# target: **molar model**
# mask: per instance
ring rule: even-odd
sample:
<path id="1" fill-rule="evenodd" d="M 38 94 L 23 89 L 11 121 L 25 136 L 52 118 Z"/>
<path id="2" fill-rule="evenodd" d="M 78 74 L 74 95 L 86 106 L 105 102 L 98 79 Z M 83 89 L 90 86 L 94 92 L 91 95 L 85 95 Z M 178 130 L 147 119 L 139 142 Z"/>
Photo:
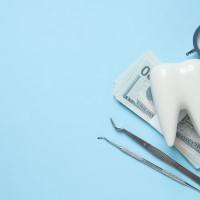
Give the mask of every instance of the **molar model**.
<path id="1" fill-rule="evenodd" d="M 192 59 L 181 63 L 175 63 L 161 64 L 153 68 L 151 72 L 151 89 L 156 111 L 158 115 L 159 122 L 166 141 L 169 146 L 173 146 L 175 141 L 179 112 L 182 110 L 186 110 L 198 134 L 200 135 L 200 60 L 196 59 Z"/>

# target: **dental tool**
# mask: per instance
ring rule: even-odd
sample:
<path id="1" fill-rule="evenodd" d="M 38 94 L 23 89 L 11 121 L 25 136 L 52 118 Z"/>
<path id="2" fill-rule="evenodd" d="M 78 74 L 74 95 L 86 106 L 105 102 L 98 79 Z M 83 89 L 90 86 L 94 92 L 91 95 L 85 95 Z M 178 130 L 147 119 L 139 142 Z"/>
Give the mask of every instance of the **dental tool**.
<path id="1" fill-rule="evenodd" d="M 146 165 L 158 172 L 168 177 L 173 180 L 182 185 L 193 189 L 199 192 L 200 192 L 200 190 L 197 188 L 191 185 L 185 181 L 173 174 L 165 170 L 151 162 L 136 154 L 132 152 L 126 148 L 117 144 L 116 144 L 104 137 L 99 137 L 96 139 L 101 139 L 106 141 L 107 142 L 111 145 L 118 149 L 124 153 L 137 160 L 145 165 Z"/>
<path id="2" fill-rule="evenodd" d="M 117 127 L 112 118 L 110 120 L 112 125 L 117 132 L 123 133 L 125 134 L 140 145 L 140 146 L 144 147 L 147 151 L 156 157 L 163 161 L 167 164 L 173 167 L 200 185 L 200 177 L 196 175 L 184 167 L 173 159 L 163 152 L 154 146 L 140 138 L 124 128 Z"/>
<path id="3" fill-rule="evenodd" d="M 200 54 L 200 26 L 198 26 L 194 33 L 193 38 L 193 46 L 194 46 L 192 50 L 188 51 L 186 54 L 187 56 L 195 52 L 198 52 L 196 53 Z"/>

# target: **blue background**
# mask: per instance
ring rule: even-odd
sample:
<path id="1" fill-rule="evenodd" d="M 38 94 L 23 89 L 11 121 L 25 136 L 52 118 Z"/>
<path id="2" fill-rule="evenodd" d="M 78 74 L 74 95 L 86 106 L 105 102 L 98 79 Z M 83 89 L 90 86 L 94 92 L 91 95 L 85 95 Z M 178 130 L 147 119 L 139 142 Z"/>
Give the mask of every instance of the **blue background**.
<path id="1" fill-rule="evenodd" d="M 0 199 L 5 200 L 39 200 L 72 199 L 76 200 L 109 199 L 119 200 L 124 199 L 188 199 L 199 200 L 199 194 L 172 181 L 119 152 L 104 142 L 96 140 L 96 136 L 105 136 L 120 144 L 127 146 L 133 151 L 175 173 L 196 186 L 197 185 L 170 167 L 155 158 L 125 136 L 117 134 L 110 125 L 109 118 L 113 117 L 118 123 L 134 132 L 163 150 L 192 171 L 200 175 L 176 150 L 167 147 L 162 137 L 139 118 L 119 104 L 112 96 L 113 82 L 117 76 L 147 50 L 152 50 L 162 62 L 173 62 L 187 59 L 185 53 L 192 48 L 192 40 L 193 32 L 200 23 L 199 0 L 187 2 L 170 0 L 166 1 L 154 0 L 105 1 L 79 0 L 70 1 L 62 0 L 34 0 L 30 1 L 20 0 L 0 1 L 0 22 L 1 26 L 0 37 Z"/>

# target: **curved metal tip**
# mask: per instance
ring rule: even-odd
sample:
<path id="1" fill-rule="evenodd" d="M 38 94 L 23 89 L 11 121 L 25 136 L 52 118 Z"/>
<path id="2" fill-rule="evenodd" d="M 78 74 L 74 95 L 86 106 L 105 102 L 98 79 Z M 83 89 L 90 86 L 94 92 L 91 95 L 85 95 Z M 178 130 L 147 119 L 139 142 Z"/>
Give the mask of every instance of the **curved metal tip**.
<path id="1" fill-rule="evenodd" d="M 113 146 L 119 149 L 122 149 L 122 147 L 112 142 L 108 139 L 105 137 L 97 137 L 97 139 L 101 139 L 104 140 Z"/>
<path id="2" fill-rule="evenodd" d="M 116 126 L 116 125 L 112 118 L 110 118 L 111 123 L 114 129 L 119 132 L 122 132 L 124 129 Z"/>
<path id="3" fill-rule="evenodd" d="M 105 139 L 103 140 L 107 139 L 104 137 L 97 137 L 97 139 Z"/>

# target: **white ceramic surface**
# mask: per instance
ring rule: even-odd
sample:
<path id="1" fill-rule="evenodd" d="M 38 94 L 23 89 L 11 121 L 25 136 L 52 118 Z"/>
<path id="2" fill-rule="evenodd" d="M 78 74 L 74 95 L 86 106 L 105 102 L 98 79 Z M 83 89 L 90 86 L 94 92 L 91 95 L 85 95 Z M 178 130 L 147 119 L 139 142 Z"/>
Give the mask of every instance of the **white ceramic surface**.
<path id="1" fill-rule="evenodd" d="M 153 68 L 151 72 L 151 88 L 156 111 L 158 115 L 160 125 L 166 141 L 169 146 L 173 146 L 175 141 L 178 118 L 180 110 L 186 110 L 189 115 L 196 130 L 200 135 L 200 60 L 196 59 L 192 59 L 179 63 L 173 63 L 161 64 Z"/>

